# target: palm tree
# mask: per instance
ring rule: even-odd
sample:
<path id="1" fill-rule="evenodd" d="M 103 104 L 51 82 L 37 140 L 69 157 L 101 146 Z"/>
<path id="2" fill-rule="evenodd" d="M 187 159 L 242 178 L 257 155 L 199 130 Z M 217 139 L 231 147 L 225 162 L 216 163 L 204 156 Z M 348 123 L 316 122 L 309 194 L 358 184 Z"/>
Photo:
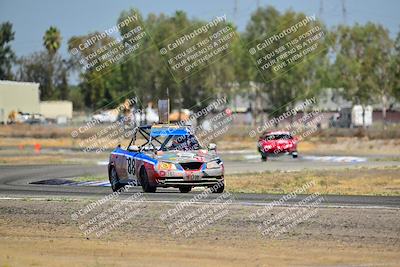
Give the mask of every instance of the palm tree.
<path id="1" fill-rule="evenodd" d="M 61 35 L 59 30 L 55 27 L 51 26 L 45 33 L 45 34 L 43 37 L 43 44 L 50 55 L 54 55 L 60 47 L 61 43 Z"/>
<path id="2" fill-rule="evenodd" d="M 41 99 L 45 100 L 49 99 L 53 96 L 54 92 L 53 75 L 54 77 L 54 58 L 61 44 L 61 35 L 59 30 L 55 26 L 51 26 L 45 33 L 43 37 L 43 44 L 47 51 L 49 59 L 48 63 L 47 72 L 47 78 L 45 83 L 41 89 Z"/>

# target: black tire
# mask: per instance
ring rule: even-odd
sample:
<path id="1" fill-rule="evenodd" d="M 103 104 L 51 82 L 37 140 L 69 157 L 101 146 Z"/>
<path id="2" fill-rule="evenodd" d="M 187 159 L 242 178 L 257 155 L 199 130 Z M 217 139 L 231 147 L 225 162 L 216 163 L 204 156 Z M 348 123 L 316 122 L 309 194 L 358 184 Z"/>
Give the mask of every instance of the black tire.
<path id="1" fill-rule="evenodd" d="M 297 154 L 292 154 L 293 159 L 294 158 L 298 158 L 298 154 L 296 153 Z"/>
<path id="2" fill-rule="evenodd" d="M 262 152 L 261 155 L 261 160 L 265 162 L 266 160 L 267 162 L 267 154 Z"/>
<path id="3" fill-rule="evenodd" d="M 181 193 L 187 193 L 191 191 L 192 187 L 190 186 L 180 186 L 179 189 Z"/>
<path id="4" fill-rule="evenodd" d="M 152 193 L 156 192 L 157 187 L 155 186 L 151 186 L 150 184 L 146 170 L 142 167 L 140 173 L 141 183 L 143 191 L 147 193 Z"/>
<path id="5" fill-rule="evenodd" d="M 111 166 L 109 174 L 109 179 L 111 186 L 111 187 L 113 191 L 114 192 L 118 191 L 122 186 L 121 186 L 118 175 L 114 166 Z"/>
<path id="6" fill-rule="evenodd" d="M 214 193 L 223 193 L 224 191 L 224 182 L 220 182 L 215 185 L 219 185 L 218 186 L 215 190 L 215 186 L 214 186 L 210 188 L 213 194 Z"/>

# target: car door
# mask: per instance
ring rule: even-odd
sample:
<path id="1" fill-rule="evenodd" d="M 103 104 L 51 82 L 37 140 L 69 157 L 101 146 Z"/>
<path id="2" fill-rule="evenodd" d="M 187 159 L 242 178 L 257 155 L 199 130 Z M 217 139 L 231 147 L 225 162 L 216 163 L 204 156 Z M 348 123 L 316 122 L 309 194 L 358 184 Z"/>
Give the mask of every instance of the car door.
<path id="1" fill-rule="evenodd" d="M 118 154 L 114 159 L 115 164 L 118 176 L 120 181 L 126 183 L 129 181 L 127 180 L 132 180 L 136 181 L 137 180 L 136 175 L 136 161 L 135 156 L 139 153 L 127 151 L 124 150 L 124 152 Z"/>
<path id="2" fill-rule="evenodd" d="M 119 164 L 120 167 L 119 168 L 120 172 L 118 173 L 120 181 L 124 181 L 128 179 L 128 168 L 130 171 L 130 166 L 131 158 L 129 155 L 125 154 L 121 156 Z"/>
<path id="3" fill-rule="evenodd" d="M 125 161 L 126 179 L 132 180 L 136 180 L 136 164 L 135 160 L 134 155 L 130 154 L 125 156 Z"/>

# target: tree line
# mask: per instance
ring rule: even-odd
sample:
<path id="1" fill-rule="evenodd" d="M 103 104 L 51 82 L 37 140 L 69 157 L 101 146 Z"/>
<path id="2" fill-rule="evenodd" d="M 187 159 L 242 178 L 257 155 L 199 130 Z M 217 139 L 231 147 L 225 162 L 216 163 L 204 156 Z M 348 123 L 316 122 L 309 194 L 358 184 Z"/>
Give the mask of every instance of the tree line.
<path id="1" fill-rule="evenodd" d="M 236 26 L 228 22 L 224 22 L 239 36 L 231 42 L 231 51 L 200 71 L 177 83 L 159 52 L 161 42 L 175 35 L 183 29 L 199 27 L 208 22 L 189 18 L 184 11 L 176 11 L 173 15 L 151 14 L 141 20 L 151 37 L 143 40 L 142 46 L 147 47 L 138 55 L 132 56 L 103 73 L 82 69 L 77 56 L 62 57 L 59 51 L 62 41 L 61 32 L 53 25 L 44 33 L 43 40 L 44 49 L 27 56 L 17 58 L 11 46 L 15 34 L 9 21 L 0 25 L 0 79 L 36 82 L 40 83 L 41 100 L 61 99 L 73 101 L 74 108 L 79 110 L 94 110 L 110 104 L 118 106 L 121 96 L 137 96 L 141 103 L 155 102 L 160 98 L 165 98 L 167 90 L 173 108 L 187 108 L 207 105 L 207 100 L 216 95 L 225 96 L 230 99 L 239 94 L 247 94 L 252 89 L 252 112 L 256 115 L 263 110 L 274 111 L 285 105 L 289 109 L 294 100 L 317 95 L 326 88 L 342 88 L 339 94 L 356 104 L 381 103 L 384 117 L 391 104 L 393 99 L 400 100 L 400 32 L 394 40 L 382 25 L 370 22 L 364 24 L 342 25 L 329 29 L 318 19 L 312 24 L 320 26 L 327 38 L 323 41 L 325 49 L 310 57 L 306 57 L 299 63 L 276 76 L 271 69 L 261 73 L 248 51 L 248 44 L 267 36 L 275 29 L 280 29 L 286 25 L 293 25 L 307 16 L 303 13 L 290 10 L 280 12 L 272 6 L 258 8 L 251 16 L 246 28 L 243 32 L 238 32 Z M 70 51 L 77 43 L 81 43 L 100 33 L 94 32 L 89 34 L 71 37 L 67 42 Z M 117 23 L 121 22 L 129 16 L 141 13 L 136 9 L 122 11 Z M 79 84 L 74 86 L 68 84 L 69 78 L 75 73 L 79 74 Z M 271 51 L 290 39 L 283 39 L 270 47 Z M 123 27 L 119 30 L 121 35 L 133 28 Z M 111 37 L 103 40 L 105 43 L 114 41 Z"/>

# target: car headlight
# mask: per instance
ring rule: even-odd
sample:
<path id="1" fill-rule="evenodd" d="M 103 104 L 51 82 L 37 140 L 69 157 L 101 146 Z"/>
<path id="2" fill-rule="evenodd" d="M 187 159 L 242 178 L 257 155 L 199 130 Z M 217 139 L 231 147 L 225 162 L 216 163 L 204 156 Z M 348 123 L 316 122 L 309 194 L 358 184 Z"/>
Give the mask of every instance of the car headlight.
<path id="1" fill-rule="evenodd" d="M 219 161 L 210 161 L 212 162 L 208 162 L 206 165 L 206 168 L 209 169 L 215 169 L 220 168 Z"/>
<path id="2" fill-rule="evenodd" d="M 175 170 L 177 169 L 175 164 L 166 162 L 159 162 L 158 165 L 158 170 Z"/>

